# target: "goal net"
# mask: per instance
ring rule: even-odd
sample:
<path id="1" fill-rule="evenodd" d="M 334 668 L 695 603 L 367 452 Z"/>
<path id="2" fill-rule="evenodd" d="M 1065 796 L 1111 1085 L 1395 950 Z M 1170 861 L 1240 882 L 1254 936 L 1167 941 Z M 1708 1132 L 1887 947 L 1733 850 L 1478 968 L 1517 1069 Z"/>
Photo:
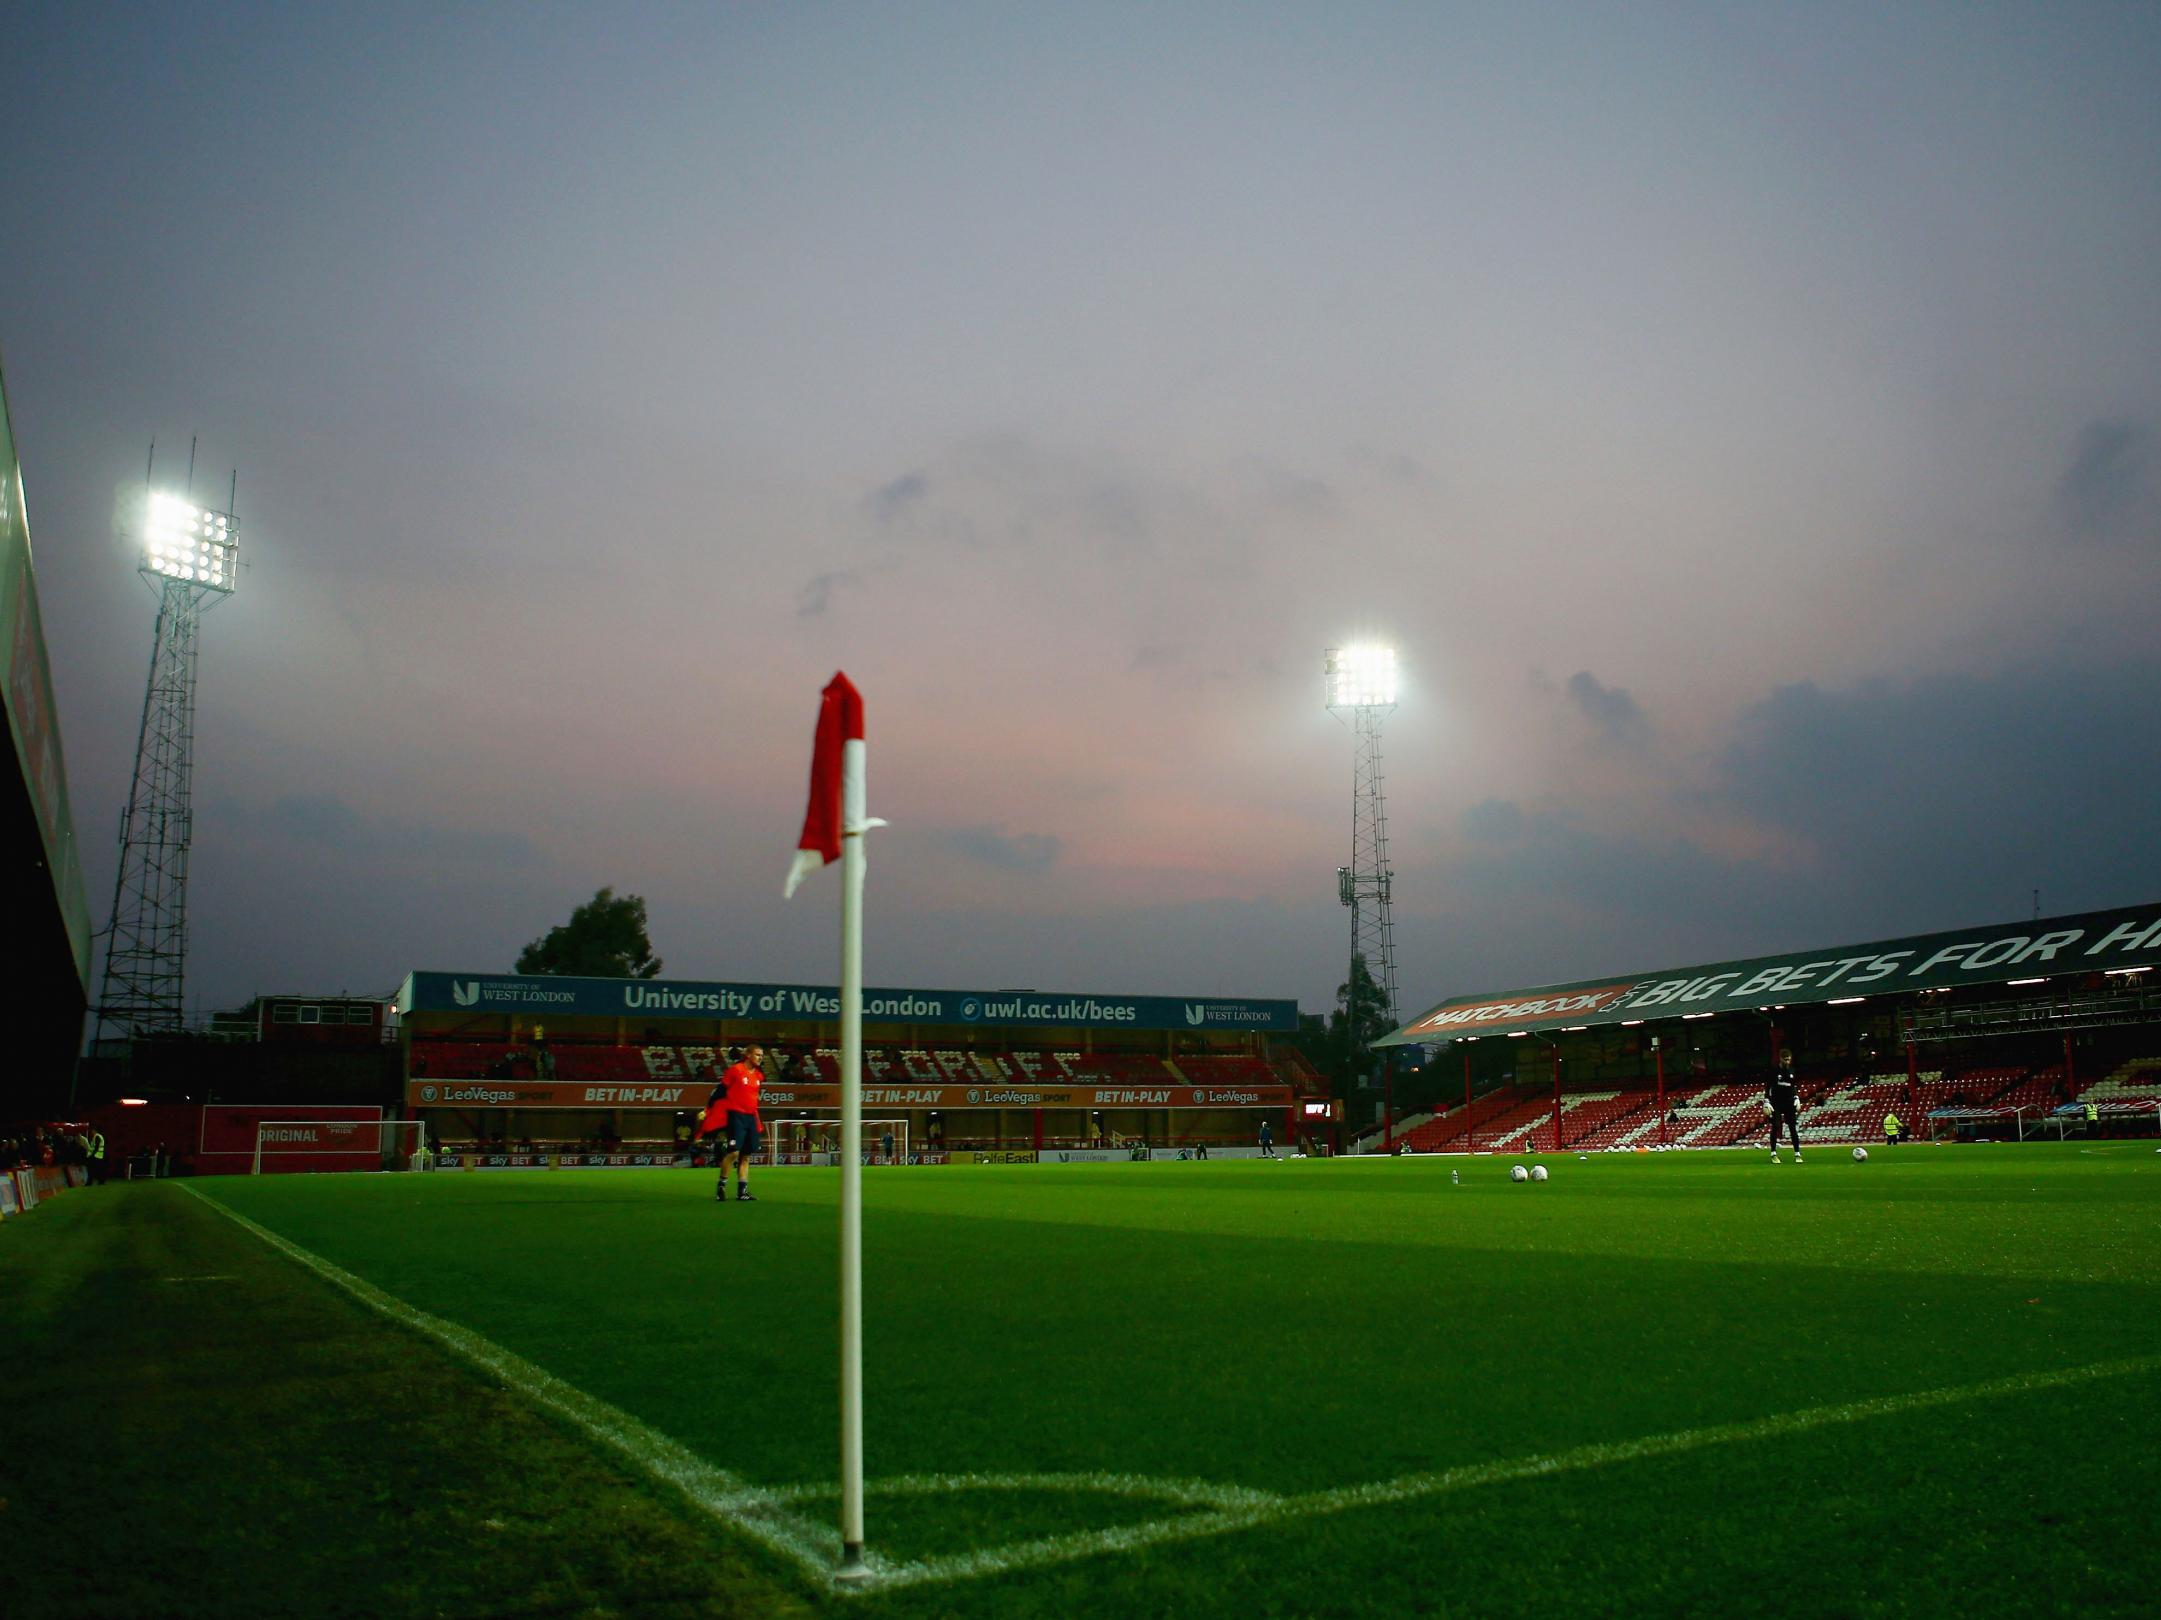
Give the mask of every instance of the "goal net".
<path id="1" fill-rule="evenodd" d="M 841 1123 L 835 1119 L 796 1119 L 777 1121 L 772 1133 L 773 1163 L 837 1165 Z M 909 1122 L 905 1119 L 864 1119 L 861 1123 L 862 1150 L 867 1164 L 904 1163 L 909 1155 Z"/>
<path id="2" fill-rule="evenodd" d="M 425 1122 L 415 1120 L 261 1120 L 257 1125 L 251 1174 L 319 1171 L 408 1170 L 433 1169 L 434 1155 L 428 1147 Z"/>

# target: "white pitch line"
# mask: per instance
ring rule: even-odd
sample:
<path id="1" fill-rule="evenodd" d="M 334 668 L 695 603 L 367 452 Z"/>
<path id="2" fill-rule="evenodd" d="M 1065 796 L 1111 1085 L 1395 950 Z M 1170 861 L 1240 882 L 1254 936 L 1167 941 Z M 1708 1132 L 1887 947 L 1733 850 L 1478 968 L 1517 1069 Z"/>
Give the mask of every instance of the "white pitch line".
<path id="1" fill-rule="evenodd" d="M 1272 1505 L 1284 1500 L 1280 1495 L 1248 1487 L 1200 1480 L 1150 1476 L 1121 1472 L 1068 1472 L 1064 1473 L 982 1473 L 892 1476 L 871 1482 L 869 1489 L 884 1497 L 932 1496 L 987 1491 L 1053 1491 L 1161 1499 L 1182 1505 L 1240 1509 Z M 838 1487 L 831 1482 L 769 1488 L 766 1494 L 775 1502 L 793 1502 L 834 1496 Z"/>
<path id="2" fill-rule="evenodd" d="M 1143 1523 L 1053 1537 L 891 1567 L 878 1579 L 879 1586 L 900 1586 L 971 1579 L 1264 1526 L 1288 1519 L 1304 1520 L 1368 1507 L 1385 1506 L 1457 1491 L 1651 1459 L 1721 1445 L 1769 1439 L 1881 1417 L 2161 1370 L 2161 1356 L 2148 1356 L 1804 1409 L 1752 1420 L 1589 1445 L 1537 1456 L 1479 1463 Z M 1010 1476 L 1016 1488 L 1029 1488 L 1031 1476 Z"/>
<path id="3" fill-rule="evenodd" d="M 822 1527 L 796 1517 L 768 1493 L 715 1466 L 633 1416 L 586 1393 L 482 1335 L 416 1308 L 181 1182 L 179 1188 L 386 1318 L 432 1339 L 541 1406 L 552 1411 L 652 1477 L 673 1486 L 703 1511 L 732 1525 L 816 1575 L 829 1578 L 841 1553 L 837 1527 Z"/>
<path id="4" fill-rule="evenodd" d="M 1648 1460 L 1723 1445 L 1765 1440 L 1899 1414 L 2161 1371 L 2161 1356 L 2145 1356 L 1822 1406 L 1757 1418 L 1286 1496 L 1234 1485 L 1121 1473 L 905 1475 L 868 1483 L 872 1496 L 922 1496 L 984 1491 L 1051 1491 L 1152 1498 L 1206 1511 L 1020 1542 L 909 1563 L 874 1561 L 870 1581 L 837 1587 L 842 1593 L 977 1579 L 1181 1541 L 1618 1464 Z M 639 1468 L 680 1490 L 694 1505 L 789 1558 L 815 1578 L 831 1581 L 840 1550 L 837 1529 L 811 1523 L 786 1510 L 790 1504 L 835 1494 L 833 1483 L 760 1488 L 711 1465 L 683 1445 L 473 1331 L 422 1311 L 182 1183 L 183 1190 L 387 1318 L 422 1333 L 558 1414 Z"/>

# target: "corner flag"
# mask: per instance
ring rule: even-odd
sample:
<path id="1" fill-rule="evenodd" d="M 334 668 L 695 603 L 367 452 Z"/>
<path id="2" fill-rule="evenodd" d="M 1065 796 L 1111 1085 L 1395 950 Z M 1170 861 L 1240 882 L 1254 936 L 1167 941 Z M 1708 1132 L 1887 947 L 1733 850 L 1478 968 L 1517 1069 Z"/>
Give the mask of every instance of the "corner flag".
<path id="1" fill-rule="evenodd" d="M 861 908 L 865 870 L 863 833 L 884 823 L 866 815 L 864 718 L 861 695 L 843 672 L 837 672 L 822 692 L 811 766 L 809 801 L 796 855 L 783 888 L 789 898 L 804 876 L 838 860 L 843 867 L 840 996 L 841 1051 L 840 1258 L 841 1580 L 860 1581 L 870 1573 L 864 1562 L 861 1235 Z"/>
<path id="2" fill-rule="evenodd" d="M 803 877 L 841 859 L 843 827 L 861 820 L 864 802 L 864 721 L 861 695 L 843 672 L 837 672 L 822 692 L 811 766 L 809 802 L 795 858 L 784 884 L 784 898 L 791 898 Z"/>

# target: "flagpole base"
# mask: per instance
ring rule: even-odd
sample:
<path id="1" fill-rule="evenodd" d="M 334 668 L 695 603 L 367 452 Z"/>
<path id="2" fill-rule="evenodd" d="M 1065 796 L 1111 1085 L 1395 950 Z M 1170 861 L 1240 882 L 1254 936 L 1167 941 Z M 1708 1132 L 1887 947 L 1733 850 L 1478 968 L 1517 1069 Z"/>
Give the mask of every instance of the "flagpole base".
<path id="1" fill-rule="evenodd" d="M 843 1543 L 841 1562 L 833 1577 L 841 1583 L 858 1584 L 867 1582 L 871 1576 L 871 1570 L 864 1561 L 862 1542 Z"/>

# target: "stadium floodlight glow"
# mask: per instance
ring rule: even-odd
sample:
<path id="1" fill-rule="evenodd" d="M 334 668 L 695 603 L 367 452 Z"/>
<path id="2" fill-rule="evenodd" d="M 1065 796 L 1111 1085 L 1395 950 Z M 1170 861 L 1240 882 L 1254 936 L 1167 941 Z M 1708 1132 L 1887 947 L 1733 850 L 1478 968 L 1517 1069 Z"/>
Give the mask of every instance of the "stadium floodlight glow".
<path id="1" fill-rule="evenodd" d="M 144 571 L 161 578 L 182 581 L 224 594 L 231 594 L 237 543 L 232 515 L 201 508 L 168 491 L 152 491 L 146 500 Z"/>
<path id="2" fill-rule="evenodd" d="M 222 510 L 194 503 L 192 446 L 185 491 L 156 486 L 153 445 L 142 505 L 127 514 L 139 574 L 159 601 L 132 778 L 123 825 L 94 1040 L 128 1040 L 183 1031 L 186 1027 L 187 879 L 190 858 L 193 739 L 201 613 L 235 593 L 237 579 L 236 472 Z"/>
<path id="3" fill-rule="evenodd" d="M 1394 648 L 1375 644 L 1357 644 L 1328 651 L 1326 665 L 1328 708 L 1390 708 L 1398 701 L 1397 657 Z"/>
<path id="4" fill-rule="evenodd" d="M 1842 998 L 1831 998 L 1826 1005 L 1849 1005 L 1864 1002 L 1867 998 L 1862 995 Z"/>
<path id="5" fill-rule="evenodd" d="M 1351 731 L 1354 739 L 1350 860 L 1336 871 L 1338 902 L 1350 911 L 1348 985 L 1370 984 L 1377 1012 L 1391 1028 L 1397 1021 L 1398 993 L 1392 922 L 1392 867 L 1389 859 L 1381 740 L 1383 728 L 1397 701 L 1396 656 L 1394 649 L 1374 642 L 1326 648 L 1324 659 L 1324 704 Z M 1386 1092 L 1395 1054 L 1390 1052 L 1381 1059 L 1380 1082 Z M 1393 1143 L 1392 1109 L 1385 1109 L 1384 1151 Z"/>

